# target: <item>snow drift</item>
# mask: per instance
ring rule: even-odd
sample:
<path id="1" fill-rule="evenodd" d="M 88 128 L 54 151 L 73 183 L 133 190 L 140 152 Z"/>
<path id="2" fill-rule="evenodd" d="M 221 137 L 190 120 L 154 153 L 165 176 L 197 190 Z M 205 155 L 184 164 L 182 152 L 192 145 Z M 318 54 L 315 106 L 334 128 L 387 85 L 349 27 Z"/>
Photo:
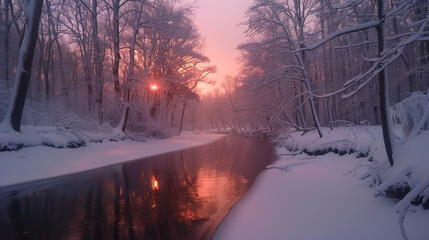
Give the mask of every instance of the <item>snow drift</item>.
<path id="1" fill-rule="evenodd" d="M 356 168 L 365 168 L 364 174 L 360 174 L 359 178 L 368 182 L 370 186 L 374 188 L 374 197 L 382 195 L 400 199 L 395 208 L 403 237 L 407 239 L 403 223 L 406 213 L 411 204 L 422 205 L 425 209 L 429 209 L 429 150 L 428 146 L 429 138 L 429 95 L 418 91 L 391 108 L 391 114 L 397 140 L 394 146 L 394 166 L 390 166 L 384 146 L 381 128 L 380 126 L 352 125 L 334 128 L 333 130 L 324 129 L 325 135 L 320 139 L 316 131 L 306 133 L 296 132 L 291 133 L 284 139 L 279 139 L 276 143 L 279 147 L 283 147 L 295 154 L 306 153 L 310 155 L 322 155 L 332 151 L 340 155 L 353 154 L 357 157 L 364 157 L 368 160 L 360 163 Z"/>

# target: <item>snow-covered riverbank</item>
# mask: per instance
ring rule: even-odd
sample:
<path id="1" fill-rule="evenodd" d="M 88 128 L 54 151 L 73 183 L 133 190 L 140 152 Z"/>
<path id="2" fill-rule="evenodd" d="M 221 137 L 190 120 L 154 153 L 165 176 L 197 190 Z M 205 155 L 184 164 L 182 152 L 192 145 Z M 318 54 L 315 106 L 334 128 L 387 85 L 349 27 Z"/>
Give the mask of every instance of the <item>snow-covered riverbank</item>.
<path id="1" fill-rule="evenodd" d="M 394 207 L 398 200 L 383 197 L 373 198 L 373 189 L 369 188 L 365 181 L 361 181 L 355 176 L 355 172 L 348 174 L 358 164 L 362 163 L 363 159 L 358 159 L 352 155 L 339 156 L 330 152 L 326 155 L 314 157 L 303 154 L 295 156 L 284 156 L 272 166 L 287 167 L 284 171 L 276 168 L 265 170 L 258 178 L 250 190 L 234 207 L 218 228 L 214 238 L 223 240 L 234 239 L 292 239 L 296 240 L 327 239 L 331 240 L 340 239 L 372 240 L 381 239 L 402 239 Z M 429 239 L 429 211 L 425 211 L 420 204 L 418 207 L 412 206 L 406 216 L 404 224 L 408 239 L 415 240 Z"/>
<path id="2" fill-rule="evenodd" d="M 160 140 L 150 140 L 146 142 L 125 141 L 96 143 L 89 143 L 88 146 L 75 149 L 59 149 L 43 146 L 24 148 L 18 151 L 6 152 L 0 152 L 0 160 L 1 164 L 0 173 L 0 187 L 8 186 L 26 182 L 81 172 L 141 158 L 184 149 L 213 142 L 223 136 L 219 134 L 196 134 L 189 132 L 185 132 L 180 135 L 168 139 Z"/>
<path id="3" fill-rule="evenodd" d="M 218 228 L 214 239 L 340 239 L 403 239 L 403 235 L 410 239 L 420 240 L 429 239 L 429 210 L 423 210 L 429 206 L 427 180 L 429 176 L 428 150 L 429 131 L 423 131 L 409 141 L 397 143 L 395 157 L 395 163 L 392 167 L 388 163 L 380 126 L 350 126 L 331 129 L 324 128 L 325 136 L 320 138 L 315 130 L 304 135 L 299 132 L 293 132 L 286 138 L 281 138 L 276 141 L 279 159 L 260 175 L 246 196 L 237 203 Z M 406 213 L 403 224 L 404 234 L 401 234 L 402 218 Z M 399 198 L 387 198 L 388 194 Z"/>

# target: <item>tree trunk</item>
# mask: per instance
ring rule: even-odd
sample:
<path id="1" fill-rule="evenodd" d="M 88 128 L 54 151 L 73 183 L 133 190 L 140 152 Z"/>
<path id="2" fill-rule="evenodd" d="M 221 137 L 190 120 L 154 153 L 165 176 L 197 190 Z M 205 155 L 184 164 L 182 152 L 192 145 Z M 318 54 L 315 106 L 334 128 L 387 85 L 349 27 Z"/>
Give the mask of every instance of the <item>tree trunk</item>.
<path id="1" fill-rule="evenodd" d="M 91 80 L 92 79 L 90 70 L 89 63 L 87 60 L 87 58 L 85 58 L 84 66 L 84 70 L 85 80 L 87 87 L 87 98 L 88 108 L 88 112 L 90 115 L 93 111 L 93 102 L 92 98 L 93 94 L 93 89 L 92 85 Z"/>
<path id="2" fill-rule="evenodd" d="M 54 40 L 58 54 L 59 62 L 58 67 L 59 65 L 59 69 L 61 80 L 61 94 L 64 96 L 65 100 L 66 106 L 69 107 L 69 103 L 68 99 L 69 91 L 70 84 L 65 77 L 64 64 L 61 45 L 59 41 L 59 33 L 55 26 L 54 17 L 52 14 L 50 1 L 46 2 L 46 7 L 51 30 L 54 38 Z M 58 13 L 58 17 L 59 19 L 59 15 Z"/>
<path id="3" fill-rule="evenodd" d="M 103 86 L 102 69 L 103 71 L 101 52 L 98 34 L 98 23 L 97 16 L 98 16 L 97 12 L 98 4 L 97 5 L 98 0 L 93 0 L 92 11 L 92 29 L 94 53 L 94 58 L 95 80 L 95 116 L 96 122 L 97 120 L 101 126 L 102 122 L 102 116 L 103 90 Z"/>
<path id="4" fill-rule="evenodd" d="M 384 143 L 386 150 L 388 159 L 391 166 L 393 166 L 394 162 L 393 157 L 393 134 L 390 116 L 388 86 L 387 74 L 385 68 L 378 74 L 379 87 L 380 109 L 381 117 L 381 121 Z M 378 19 L 380 20 L 380 24 L 376 27 L 378 40 L 378 52 L 380 57 L 384 49 L 384 5 L 383 0 L 378 0 Z M 383 67 L 382 65 L 378 67 Z"/>
<path id="5" fill-rule="evenodd" d="M 177 101 L 176 101 L 173 108 L 171 117 L 170 122 L 170 127 L 173 127 L 173 123 L 175 114 L 175 112 L 177 105 Z"/>
<path id="6" fill-rule="evenodd" d="M 130 99 L 130 91 L 131 90 L 127 89 L 125 95 L 126 93 L 126 103 L 124 105 L 124 112 L 122 116 L 122 118 L 120 124 L 122 132 L 125 132 L 129 116 L 129 111 L 130 105 L 129 107 Z"/>
<path id="7" fill-rule="evenodd" d="M 133 75 L 134 66 L 135 58 L 135 48 L 137 35 L 139 31 L 140 23 L 141 16 L 143 11 L 143 7 L 145 2 L 145 0 L 141 0 L 141 3 L 139 11 L 136 20 L 131 41 L 130 50 L 129 48 L 130 57 L 130 61 L 128 71 L 127 80 L 125 84 L 124 83 L 125 89 L 125 93 L 126 95 L 124 101 L 124 106 L 122 114 L 121 120 L 118 125 L 118 129 L 119 128 L 124 132 L 125 132 L 128 120 L 130 103 L 130 95 L 131 83 Z"/>
<path id="8" fill-rule="evenodd" d="M 25 35 L 21 46 L 15 78 L 14 86 L 11 99 L 8 110 L 2 123 L 12 127 L 14 131 L 20 132 L 22 116 L 31 75 L 31 70 L 33 58 L 37 40 L 40 18 L 43 2 L 43 0 L 28 0 L 28 3 L 26 11 L 26 26 L 24 35 Z"/>
<path id="9" fill-rule="evenodd" d="M 121 90 L 120 92 L 119 73 L 119 66 L 121 57 L 120 54 L 120 47 L 119 26 L 119 18 L 120 0 L 114 0 L 112 1 L 113 7 L 112 5 L 113 15 L 113 63 L 112 72 L 114 80 L 114 86 L 115 96 L 120 102 Z"/>
<path id="10" fill-rule="evenodd" d="M 180 133 L 182 132 L 183 120 L 186 107 L 186 100 L 183 104 L 182 114 L 181 115 L 181 119 L 179 133 Z"/>
<path id="11" fill-rule="evenodd" d="M 3 77 L 6 84 L 6 88 L 9 89 L 10 82 L 9 75 L 9 41 L 10 29 L 9 16 L 8 1 L 10 0 L 5 0 L 4 3 L 3 10 L 4 18 L 2 35 L 3 39 L 3 46 L 2 50 L 4 50 L 2 56 L 1 55 L 2 60 L 1 65 L 2 63 L 2 77 Z"/>
<path id="12" fill-rule="evenodd" d="M 310 77 L 307 71 L 306 57 L 305 52 L 302 52 L 301 59 L 299 55 L 297 55 L 297 58 L 301 66 L 304 70 L 303 74 L 304 76 L 304 80 L 305 87 L 308 92 L 311 92 Z M 315 107 L 314 98 L 315 97 L 311 96 L 309 98 L 310 107 L 314 123 L 319 136 L 321 139 L 323 136 L 323 134 Z M 301 45 L 303 49 L 304 47 L 305 46 Z"/>

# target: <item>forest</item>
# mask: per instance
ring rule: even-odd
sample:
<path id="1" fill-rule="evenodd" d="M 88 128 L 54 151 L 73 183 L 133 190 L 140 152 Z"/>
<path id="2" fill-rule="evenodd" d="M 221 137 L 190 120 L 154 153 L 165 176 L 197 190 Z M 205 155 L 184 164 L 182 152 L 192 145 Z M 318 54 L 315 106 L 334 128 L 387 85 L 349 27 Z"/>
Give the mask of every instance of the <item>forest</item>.
<path id="1" fill-rule="evenodd" d="M 428 31 L 428 1 L 289 1 L 257 0 L 249 7 L 243 23 L 247 28 L 248 40 L 237 47 L 241 50 L 241 74 L 221 79 L 222 87 L 202 96 L 196 86 L 215 82 L 209 75 L 217 70 L 204 54 L 204 40 L 200 35 L 193 19 L 195 5 L 171 0 L 136 1 L 126 0 L 97 1 L 75 0 L 17 1 L 6 0 L 1 3 L 1 34 L 0 117 L 11 122 L 14 129 L 20 131 L 20 125 L 51 126 L 99 131 L 118 129 L 130 136 L 163 136 L 183 128 L 203 130 L 214 129 L 223 132 L 251 133 L 260 132 L 275 134 L 291 128 L 301 131 L 317 130 L 320 137 L 324 136 L 321 126 L 330 128 L 345 124 L 364 124 L 385 126 L 384 132 L 389 133 L 393 124 L 390 118 L 391 110 L 400 124 L 404 124 L 406 107 L 417 107 L 423 115 L 424 106 L 409 106 L 400 102 L 418 92 L 423 100 L 429 86 L 428 75 L 429 50 Z M 28 36 L 35 41 L 34 52 L 24 68 L 30 73 L 26 84 L 13 88 L 19 77 L 19 57 Z M 37 9 L 31 9 L 33 3 L 41 8 L 39 29 L 31 30 L 32 18 L 37 15 Z M 22 109 L 21 117 L 11 110 L 13 105 Z M 17 95 L 21 104 L 16 105 L 12 100 Z M 386 135 L 384 139 L 394 139 L 392 135 Z"/>
<path id="2" fill-rule="evenodd" d="M 198 84 L 210 82 L 208 75 L 216 70 L 203 53 L 203 42 L 192 19 L 193 9 L 192 5 L 180 4 L 175 1 L 73 1 L 9 1 L 1 1 L 2 16 L 1 21 L 1 38 L 0 117 L 6 119 L 11 118 L 12 128 L 19 132 L 21 123 L 39 126 L 54 126 L 64 128 L 80 128 L 97 132 L 105 128 L 117 128 L 128 134 L 162 136 L 163 130 L 181 125 L 181 114 L 185 109 L 186 103 L 198 99 L 195 89 Z M 23 70 L 31 73 L 25 81 L 27 86 L 12 87 L 18 78 L 20 67 L 19 58 L 28 37 L 34 45 L 31 50 L 27 50 L 29 64 L 25 65 Z M 9 100 L 17 96 L 19 102 L 27 102 L 21 106 L 22 117 L 9 113 L 8 107 L 16 105 Z M 35 15 L 40 15 L 39 31 L 37 32 L 38 19 Z"/>

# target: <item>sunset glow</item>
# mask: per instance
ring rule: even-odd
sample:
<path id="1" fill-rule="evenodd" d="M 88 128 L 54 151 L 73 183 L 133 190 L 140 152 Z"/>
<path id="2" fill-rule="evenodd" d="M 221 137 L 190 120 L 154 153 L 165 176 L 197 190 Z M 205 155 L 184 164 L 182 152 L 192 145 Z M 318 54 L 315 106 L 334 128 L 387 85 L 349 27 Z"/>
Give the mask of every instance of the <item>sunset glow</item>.
<path id="1" fill-rule="evenodd" d="M 150 86 L 151 90 L 153 90 L 154 91 L 158 89 L 158 86 L 156 85 L 152 85 Z"/>
<path id="2" fill-rule="evenodd" d="M 245 42 L 245 36 L 244 32 L 246 28 L 240 24 L 243 20 L 246 11 L 252 1 L 250 0 L 234 1 L 222 0 L 218 1 L 206 0 L 199 0 L 199 8 L 196 14 L 196 22 L 206 44 L 205 48 L 205 52 L 209 58 L 212 64 L 217 66 L 217 72 L 209 77 L 216 81 L 215 86 L 203 84 L 199 87 L 203 93 L 211 92 L 215 88 L 220 88 L 224 78 L 228 75 L 237 76 L 239 63 L 237 61 L 240 55 L 239 51 L 236 49 L 238 44 Z M 216 17 L 221 15 L 222 18 Z"/>
<path id="3" fill-rule="evenodd" d="M 151 177 L 151 188 L 154 190 L 159 190 L 159 183 L 155 176 L 153 174 Z"/>

